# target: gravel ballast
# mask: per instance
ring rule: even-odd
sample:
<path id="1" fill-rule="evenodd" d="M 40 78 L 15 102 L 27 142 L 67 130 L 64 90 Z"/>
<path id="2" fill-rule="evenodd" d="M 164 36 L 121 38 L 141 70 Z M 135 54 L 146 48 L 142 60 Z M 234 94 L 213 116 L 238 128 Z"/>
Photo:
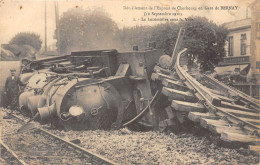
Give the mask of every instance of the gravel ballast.
<path id="1" fill-rule="evenodd" d="M 259 164 L 259 155 L 243 151 L 216 146 L 216 145 L 206 138 L 202 136 L 201 137 L 188 133 L 177 135 L 173 133 L 166 134 L 153 131 L 147 132 L 139 132 L 131 131 L 125 128 L 119 130 L 111 131 L 95 130 L 97 131 L 68 131 L 68 132 L 50 129 L 51 132 L 65 139 L 70 140 L 78 139 L 81 141 L 80 146 L 90 151 L 101 155 L 119 164 L 175 164 L 179 165 L 188 164 L 238 164 Z M 1 123 L 2 131 L 2 139 L 5 139 L 9 136 L 17 136 L 13 133 L 20 127 L 20 124 L 16 124 L 9 119 L 2 119 Z M 43 128 L 48 129 L 48 125 L 43 126 Z"/>
<path id="2" fill-rule="evenodd" d="M 152 131 L 148 132 L 134 132 L 125 128 L 117 131 L 104 131 L 100 130 L 94 131 L 83 131 L 85 132 L 75 131 L 62 132 L 52 131 L 68 139 L 81 139 L 81 146 L 93 152 L 103 155 L 109 159 L 121 164 L 193 164 L 259 164 L 259 157 L 255 154 L 252 153 L 248 154 L 245 152 L 240 154 L 239 150 L 225 148 L 217 146 L 204 137 L 196 137 L 191 134 L 177 135 L 170 133 L 169 135 Z"/>

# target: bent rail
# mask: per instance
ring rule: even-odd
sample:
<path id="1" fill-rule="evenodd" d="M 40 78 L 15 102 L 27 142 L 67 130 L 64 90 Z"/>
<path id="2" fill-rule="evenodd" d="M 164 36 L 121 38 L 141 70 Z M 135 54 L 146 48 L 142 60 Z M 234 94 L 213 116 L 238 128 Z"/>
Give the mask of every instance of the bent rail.
<path id="1" fill-rule="evenodd" d="M 221 107 L 221 100 L 217 97 L 213 95 L 209 91 L 208 89 L 201 84 L 194 78 L 185 71 L 184 70 L 180 65 L 180 57 L 186 52 L 186 48 L 178 54 L 176 63 L 175 68 L 178 75 L 183 82 L 191 89 L 193 89 L 193 93 L 200 99 L 200 102 L 203 102 L 206 109 L 207 109 L 215 114 L 219 116 L 224 117 L 231 122 L 236 124 L 239 125 L 239 124 L 243 126 L 243 128 L 244 128 L 253 133 L 255 132 L 259 132 L 259 127 L 240 118 L 226 111 L 226 108 Z M 236 91 L 229 88 L 227 89 L 234 92 Z M 220 83 L 216 81 L 215 81 L 215 83 Z"/>
<path id="2" fill-rule="evenodd" d="M 211 76 L 205 75 L 204 75 L 207 79 L 209 81 L 213 83 L 221 88 L 222 88 L 228 92 L 231 96 L 235 97 L 235 99 L 242 101 L 245 103 L 250 104 L 247 106 L 250 106 L 255 109 L 259 112 L 260 112 L 260 104 L 259 100 L 255 99 L 248 95 L 231 86 L 229 86 L 217 80 Z"/>

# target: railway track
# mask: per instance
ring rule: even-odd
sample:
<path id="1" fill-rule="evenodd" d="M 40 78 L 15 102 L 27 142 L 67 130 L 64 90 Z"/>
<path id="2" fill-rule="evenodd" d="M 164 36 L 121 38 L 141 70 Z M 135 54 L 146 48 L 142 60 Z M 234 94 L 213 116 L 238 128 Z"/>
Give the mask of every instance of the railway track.
<path id="1" fill-rule="evenodd" d="M 104 164 L 111 165 L 115 163 L 97 154 L 91 152 L 71 142 L 59 137 L 48 131 L 44 129 L 40 128 L 27 129 L 27 131 L 20 133 L 12 132 L 11 134 L 7 134 L 2 140 L 6 142 L 0 144 L 4 146 L 5 150 L 11 153 L 6 156 L 7 161 L 13 160 L 17 162 L 16 164 L 93 164 L 97 165 Z M 25 124 L 25 121 L 17 115 L 12 114 L 12 120 L 14 119 L 21 124 Z"/>
<path id="2" fill-rule="evenodd" d="M 4 143 L 1 140 L 0 142 L 0 147 L 1 151 L 0 154 L 1 152 L 0 160 L 0 164 L 11 164 L 22 165 L 26 165 L 26 164 L 23 160 L 19 159 L 17 155 Z"/>
<path id="3" fill-rule="evenodd" d="M 176 63 L 174 69 L 165 69 L 159 66 L 155 66 L 151 79 L 159 81 L 162 85 L 162 94 L 166 96 L 170 102 L 169 106 L 165 108 L 166 114 L 168 115 L 168 119 L 161 121 L 159 125 L 162 130 L 166 129 L 167 127 L 175 125 L 175 119 L 177 118 L 180 123 L 184 123 L 186 120 L 193 121 L 195 125 L 196 123 L 216 134 L 220 137 L 221 140 L 228 142 L 236 142 L 248 144 L 250 149 L 259 152 L 260 150 L 260 113 L 259 109 L 260 105 L 259 101 L 233 88 L 218 81 L 212 77 L 202 74 L 197 71 L 188 71 L 183 56 L 187 55 L 185 49 L 179 53 L 176 58 Z"/>

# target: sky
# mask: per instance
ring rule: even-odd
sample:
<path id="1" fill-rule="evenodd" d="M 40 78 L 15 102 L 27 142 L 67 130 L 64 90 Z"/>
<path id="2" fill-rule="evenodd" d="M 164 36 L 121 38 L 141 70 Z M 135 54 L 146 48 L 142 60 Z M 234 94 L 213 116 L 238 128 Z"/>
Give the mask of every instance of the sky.
<path id="1" fill-rule="evenodd" d="M 147 25 L 152 26 L 159 23 L 165 23 L 158 21 L 148 21 L 147 18 L 172 18 L 177 19 L 181 18 L 184 19 L 190 16 L 203 16 L 218 24 L 246 18 L 247 6 L 254 0 L 166 0 L 140 0 L 136 1 L 124 0 L 58 0 L 59 10 L 59 16 L 71 8 L 82 8 L 86 10 L 92 10 L 95 8 L 103 9 L 117 24 L 119 28 L 136 26 L 137 25 Z M 45 5 L 45 1 L 41 0 L 0 0 L 0 44 L 8 43 L 18 32 L 33 32 L 39 34 L 44 43 L 45 30 L 44 29 L 45 21 L 44 17 Z M 47 12 L 47 44 L 51 45 L 55 43 L 55 40 L 53 39 L 55 27 L 55 19 L 54 0 L 46 0 Z M 181 16 L 156 16 L 151 14 L 160 13 L 166 13 L 181 13 Z M 237 6 L 238 8 L 234 10 L 220 10 L 221 6 Z M 205 10 L 205 7 L 213 7 L 213 10 Z M 198 10 L 200 6 L 204 10 Z M 198 8 L 196 10 L 192 10 L 192 8 Z M 143 17 L 143 18 L 147 21 L 141 21 Z M 219 6 L 219 10 L 215 8 Z"/>

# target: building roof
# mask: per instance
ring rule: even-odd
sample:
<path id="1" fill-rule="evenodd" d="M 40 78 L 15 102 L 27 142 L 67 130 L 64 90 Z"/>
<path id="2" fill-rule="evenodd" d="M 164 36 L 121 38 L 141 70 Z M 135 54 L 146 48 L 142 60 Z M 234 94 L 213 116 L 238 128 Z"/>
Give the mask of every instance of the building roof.
<path id="1" fill-rule="evenodd" d="M 247 19 L 243 19 L 230 22 L 224 23 L 223 26 L 229 30 L 234 30 L 239 29 L 250 28 L 251 26 L 251 18 L 245 18 Z"/>

